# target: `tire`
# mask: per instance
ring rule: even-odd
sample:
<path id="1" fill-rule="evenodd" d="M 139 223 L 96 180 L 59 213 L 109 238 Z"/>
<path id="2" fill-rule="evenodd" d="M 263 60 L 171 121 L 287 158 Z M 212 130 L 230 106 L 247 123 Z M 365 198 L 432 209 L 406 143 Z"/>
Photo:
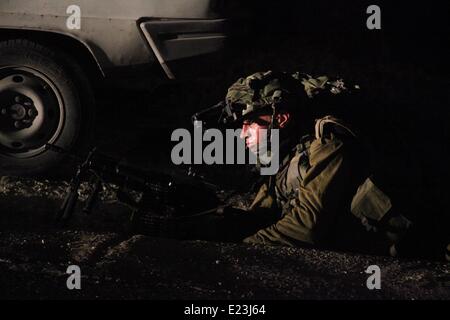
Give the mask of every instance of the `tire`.
<path id="1" fill-rule="evenodd" d="M 63 162 L 65 155 L 45 148 L 47 142 L 69 151 L 74 151 L 83 146 L 89 140 L 89 134 L 92 130 L 94 115 L 94 102 L 93 93 L 88 79 L 79 65 L 69 56 L 62 52 L 57 51 L 28 40 L 18 39 L 0 42 L 0 175 L 27 176 L 59 171 L 55 168 Z"/>

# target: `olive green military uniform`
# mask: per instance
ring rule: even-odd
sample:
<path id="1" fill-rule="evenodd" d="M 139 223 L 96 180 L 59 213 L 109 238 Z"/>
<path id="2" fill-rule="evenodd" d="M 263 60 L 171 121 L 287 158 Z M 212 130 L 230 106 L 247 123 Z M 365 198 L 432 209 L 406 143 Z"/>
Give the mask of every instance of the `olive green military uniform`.
<path id="1" fill-rule="evenodd" d="M 313 135 L 303 137 L 300 142 L 285 158 L 277 174 L 261 187 L 250 209 L 249 218 L 267 220 L 268 213 L 275 213 L 276 219 L 252 235 L 247 234 L 244 243 L 275 244 L 294 246 L 308 245 L 334 247 L 367 246 L 374 236 L 364 237 L 363 234 L 383 233 L 383 237 L 392 242 L 396 241 L 395 237 L 408 228 L 410 222 L 399 214 L 393 214 L 391 200 L 371 181 L 367 157 L 353 130 L 341 121 L 332 116 L 327 116 L 316 121 Z M 229 88 L 226 98 L 227 104 L 226 113 L 232 120 L 237 121 L 262 113 L 275 115 L 277 110 L 301 108 L 305 111 L 310 105 L 309 101 L 322 97 L 345 96 L 360 88 L 356 85 L 350 86 L 341 79 L 332 79 L 326 76 L 315 78 L 303 73 L 276 73 L 269 71 L 254 74 L 240 79 Z M 386 238 L 388 227 L 395 227 L 391 239 Z"/>
<path id="2" fill-rule="evenodd" d="M 270 182 L 263 185 L 259 191 L 250 209 L 256 212 L 263 210 L 280 210 L 280 220 L 274 224 L 245 239 L 246 243 L 280 244 L 293 246 L 301 244 L 319 245 L 331 241 L 330 235 L 341 215 L 350 215 L 352 199 L 368 174 L 360 164 L 362 160 L 360 147 L 353 132 L 339 120 L 329 116 L 316 121 L 316 136 L 305 136 L 299 145 L 287 156 L 278 173 Z"/>

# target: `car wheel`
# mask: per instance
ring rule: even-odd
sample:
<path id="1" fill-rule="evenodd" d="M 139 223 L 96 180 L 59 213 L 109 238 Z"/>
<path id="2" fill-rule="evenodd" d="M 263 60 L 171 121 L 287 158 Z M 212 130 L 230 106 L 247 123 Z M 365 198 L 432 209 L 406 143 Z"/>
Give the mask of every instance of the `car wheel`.
<path id="1" fill-rule="evenodd" d="M 43 173 L 55 168 L 63 161 L 64 155 L 46 148 L 46 144 L 52 144 L 69 151 L 81 146 L 85 142 L 93 124 L 94 107 L 93 94 L 87 78 L 79 66 L 67 55 L 27 40 L 20 39 L 0 42 L 0 173 L 10 175 L 34 175 Z"/>

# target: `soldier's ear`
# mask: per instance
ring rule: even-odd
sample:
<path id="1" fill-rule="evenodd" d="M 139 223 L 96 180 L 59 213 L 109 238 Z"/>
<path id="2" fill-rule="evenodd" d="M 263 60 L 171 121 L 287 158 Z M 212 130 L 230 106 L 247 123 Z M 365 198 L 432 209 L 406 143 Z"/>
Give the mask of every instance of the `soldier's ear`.
<path id="1" fill-rule="evenodd" d="M 291 116 L 289 112 L 283 112 L 276 115 L 276 120 L 279 128 L 284 128 L 289 123 L 290 119 Z"/>

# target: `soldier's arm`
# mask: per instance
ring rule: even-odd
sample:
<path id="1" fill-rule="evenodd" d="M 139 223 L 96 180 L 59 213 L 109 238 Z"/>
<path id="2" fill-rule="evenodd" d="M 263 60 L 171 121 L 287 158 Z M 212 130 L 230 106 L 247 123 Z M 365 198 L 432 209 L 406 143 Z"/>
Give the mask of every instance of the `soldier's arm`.
<path id="1" fill-rule="evenodd" d="M 275 197 L 270 193 L 267 182 L 261 186 L 250 207 L 249 210 L 253 212 L 269 210 L 273 210 L 277 208 Z"/>
<path id="2" fill-rule="evenodd" d="M 229 207 L 226 208 L 222 214 L 223 218 L 216 225 L 216 240 L 236 242 L 241 242 L 244 238 L 249 236 L 261 229 L 271 225 L 277 221 L 280 217 L 275 198 L 270 192 L 267 184 L 263 184 L 260 188 L 256 196 L 249 209 L 245 210 Z"/>
<path id="3" fill-rule="evenodd" d="M 283 212 L 283 218 L 274 224 L 245 239 L 244 242 L 274 245 L 278 244 L 294 246 L 305 244 L 316 245 L 324 239 L 337 214 L 345 214 L 349 212 L 337 212 L 346 204 L 351 202 L 351 198 L 358 186 L 357 175 L 354 171 L 357 156 L 350 146 L 333 136 L 328 139 L 317 139 L 313 141 L 310 151 L 310 166 L 288 212 Z"/>

